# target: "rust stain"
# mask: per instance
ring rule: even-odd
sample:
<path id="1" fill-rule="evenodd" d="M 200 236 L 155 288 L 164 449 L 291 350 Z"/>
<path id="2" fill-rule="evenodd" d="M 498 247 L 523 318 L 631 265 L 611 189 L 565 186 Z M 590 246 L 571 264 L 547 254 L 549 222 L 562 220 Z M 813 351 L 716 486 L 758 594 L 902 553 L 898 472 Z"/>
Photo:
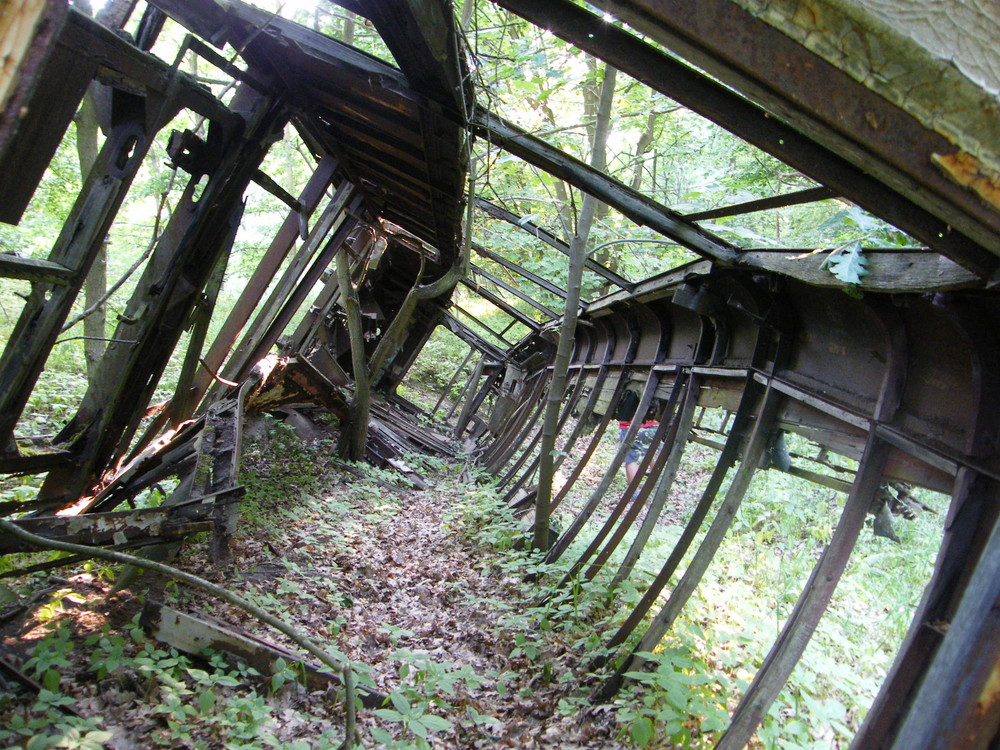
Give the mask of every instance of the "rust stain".
<path id="1" fill-rule="evenodd" d="M 975 193 L 986 203 L 996 209 L 1000 210 L 1000 175 L 985 166 L 971 154 L 963 151 L 959 151 L 953 154 L 932 154 L 931 159 L 949 179 Z"/>
<path id="2" fill-rule="evenodd" d="M 1000 698 L 1000 661 L 997 661 L 986 682 L 981 692 L 976 704 L 976 710 L 978 714 L 983 715 L 988 714 L 996 704 Z"/>

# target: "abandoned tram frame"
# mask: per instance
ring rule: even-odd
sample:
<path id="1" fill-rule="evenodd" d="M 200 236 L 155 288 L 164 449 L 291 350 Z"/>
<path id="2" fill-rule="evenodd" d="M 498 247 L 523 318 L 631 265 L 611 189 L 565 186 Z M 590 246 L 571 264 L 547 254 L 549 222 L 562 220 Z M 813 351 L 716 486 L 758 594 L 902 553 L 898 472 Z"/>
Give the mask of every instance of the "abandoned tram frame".
<path id="1" fill-rule="evenodd" d="M 566 291 L 463 235 L 469 211 L 522 228 L 549 252 L 569 254 L 567 241 L 496 201 L 466 194 L 472 140 L 487 142 L 590 194 L 701 259 L 637 283 L 589 258 L 586 266 L 612 291 L 583 305 L 560 420 L 559 456 L 568 479 L 552 500 L 556 508 L 575 485 L 626 391 L 638 395 L 640 414 L 655 408 L 659 425 L 639 472 L 567 574 L 589 579 L 601 571 L 631 529 L 639 527 L 614 580 L 629 578 L 667 499 L 689 442 L 718 449 L 718 461 L 674 549 L 618 631 L 605 634 L 607 678 L 594 700 L 611 697 L 637 661 L 668 632 L 707 569 L 773 439 L 783 431 L 803 436 L 820 450 L 786 469 L 847 496 L 836 530 L 717 746 L 744 747 L 791 674 L 832 596 L 872 506 L 890 481 L 922 486 L 952 496 L 932 577 L 892 668 L 852 747 L 859 748 L 993 748 L 1000 742 L 1000 507 L 998 299 L 1000 220 L 992 156 L 949 138 L 732 0 L 702 0 L 693 7 L 642 0 L 610 0 L 601 6 L 673 54 L 567 0 L 494 0 L 784 161 L 819 187 L 687 218 L 553 147 L 478 104 L 449 3 L 408 0 L 340 0 L 338 4 L 368 19 L 389 47 L 398 69 L 312 30 L 235 1 L 151 0 L 136 20 L 134 2 L 112 1 L 95 21 L 58 0 L 0 3 L 8 66 L 0 70 L 0 221 L 17 224 L 88 89 L 106 139 L 47 260 L 0 253 L 0 276 L 31 282 L 22 311 L 0 361 L 0 472 L 46 475 L 36 499 L 0 505 L 23 528 L 49 538 L 123 549 L 175 544 L 194 532 L 211 530 L 216 560 L 225 561 L 235 518 L 243 416 L 293 403 L 315 402 L 349 423 L 355 382 L 361 377 L 382 396 L 371 407 L 366 449 L 369 460 L 389 464 L 405 451 L 452 455 L 454 442 L 418 425 L 420 409 L 394 393 L 432 332 L 441 325 L 467 343 L 471 374 L 444 420 L 514 503 L 530 496 L 537 472 L 540 423 L 561 313 L 536 301 L 533 288 L 564 299 Z M 187 185 L 155 245 L 76 413 L 57 436 L 15 436 L 15 428 L 154 137 L 184 110 L 202 119 L 202 128 L 172 132 L 167 153 Z M 834 197 L 855 203 L 910 234 L 922 249 L 868 249 L 871 267 L 859 297 L 847 295 L 816 257 L 790 261 L 788 252 L 740 248 L 701 228 L 701 220 Z M 287 216 L 213 341 L 206 335 L 252 181 L 288 205 Z M 261 170 L 263 158 L 291 124 L 316 160 L 311 177 L 297 197 Z M 556 560 L 590 521 L 625 457 L 623 448 L 547 555 Z M 509 316 L 508 330 L 492 331 L 451 300 L 458 281 Z M 183 55 L 195 55 L 235 81 L 227 104 L 182 71 Z M 168 16 L 190 31 L 176 60 L 164 61 L 149 53 Z M 181 340 L 187 341 L 177 386 L 167 402 L 151 403 L 161 374 Z M 134 509 L 135 496 L 166 479 L 174 489 L 159 508 Z M 701 530 L 705 534 L 676 584 L 667 586 Z M 850 457 L 857 469 L 830 472 L 829 454 Z M 0 555 L 27 551 L 20 541 L 0 535 Z M 721 427 L 702 421 L 706 408 L 728 414 Z M 363 336 L 353 338 L 348 312 L 356 304 Z M 504 337 L 517 322 L 530 331 L 517 343 Z"/>

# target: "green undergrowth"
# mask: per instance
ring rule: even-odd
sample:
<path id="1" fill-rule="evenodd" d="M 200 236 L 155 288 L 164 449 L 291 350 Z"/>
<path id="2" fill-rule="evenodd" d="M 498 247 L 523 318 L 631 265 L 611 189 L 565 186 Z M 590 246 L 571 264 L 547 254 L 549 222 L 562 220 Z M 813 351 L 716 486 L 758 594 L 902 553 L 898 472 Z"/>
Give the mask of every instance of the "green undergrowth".
<path id="1" fill-rule="evenodd" d="M 614 702 L 623 730 L 637 746 L 712 747 L 787 619 L 824 547 L 829 542 L 843 506 L 844 496 L 779 472 L 762 471 L 757 474 L 715 559 L 673 627 L 652 653 L 644 653 L 645 668 L 633 672 Z M 918 492 L 919 498 L 937 512 L 923 512 L 911 521 L 896 520 L 899 544 L 874 536 L 870 527 L 863 532 L 829 607 L 789 682 L 767 714 L 751 745 L 760 748 L 845 748 L 858 729 L 900 645 L 929 576 L 940 541 L 947 497 Z M 605 583 L 617 569 L 635 533 L 630 531 L 595 581 L 579 588 L 586 601 L 573 601 L 573 613 L 591 607 L 605 618 L 599 625 L 609 637 L 636 602 L 636 588 L 643 592 L 673 549 L 689 513 L 656 527 L 627 586 L 614 593 Z M 562 560 L 576 561 L 607 515 L 599 512 L 564 555 Z M 707 527 L 707 522 L 652 611 L 657 612 L 686 569 Z M 619 659 L 634 647 L 645 626 L 618 653 Z M 561 564 L 546 579 L 561 580 Z M 691 487 L 680 487 L 673 493 L 691 494 Z M 565 526 L 573 517 L 567 513 L 560 520 Z M 615 602 L 609 609 L 601 609 L 608 600 Z"/>
<path id="2" fill-rule="evenodd" d="M 632 578 L 612 591 L 610 581 L 630 541 L 628 536 L 594 580 L 573 579 L 558 585 L 596 530 L 596 520 L 556 564 L 544 564 L 528 548 L 525 528 L 500 501 L 490 481 L 462 463 L 410 457 L 405 461 L 422 473 L 443 515 L 444 530 L 475 550 L 474 565 L 496 588 L 454 591 L 463 604 L 488 614 L 504 651 L 501 666 L 485 669 L 443 661 L 407 645 L 414 633 L 387 620 L 377 627 L 393 672 L 386 705 L 360 713 L 365 746 L 397 748 L 464 747 L 501 736 L 507 720 L 497 706 L 513 703 L 547 707 L 549 722 L 603 726 L 609 742 L 644 747 L 712 748 L 789 614 L 840 513 L 843 497 L 775 472 L 759 472 L 716 559 L 672 629 L 607 706 L 595 707 L 590 697 L 638 638 L 613 655 L 603 648 L 672 549 L 680 531 L 679 520 L 658 524 Z M 66 589 L 63 601 L 34 617 L 51 632 L 38 642 L 25 670 L 43 685 L 40 694 L 0 696 L 0 744 L 26 748 L 106 746 L 118 717 L 80 718 L 65 708 L 93 708 L 93 694 L 114 695 L 146 715 L 148 746 L 255 748 L 324 748 L 337 746 L 342 738 L 342 704 L 335 694 L 315 695 L 302 685 L 301 669 L 279 662 L 273 674 L 260 674 L 219 654 L 185 655 L 147 638 L 134 623 L 83 625 L 88 606 Z M 390 472 L 359 465 L 363 478 L 341 471 L 332 441 L 301 442 L 287 426 L 272 422 L 263 437 L 246 448 L 238 545 L 243 556 L 229 587 L 317 639 L 334 656 L 347 659 L 350 607 L 361 594 L 346 583 L 337 559 L 318 551 L 348 547 L 398 516 L 407 480 Z M 830 608 L 799 665 L 753 740 L 753 748 L 844 748 L 860 724 L 906 630 L 940 540 L 944 500 L 927 496 L 924 501 L 938 510 L 897 525 L 900 545 L 864 532 Z M 166 604 L 213 608 L 184 588 L 169 583 L 160 592 Z M 362 659 L 356 659 L 359 684 L 376 687 L 376 675 Z M 96 579 L 114 574 L 90 562 L 84 572 Z M 197 566 L 206 552 L 195 544 L 185 556 Z M 596 657 L 610 657 L 610 666 L 595 672 L 587 668 Z M 268 559 L 274 559 L 274 575 L 260 576 Z M 82 680 L 93 683 L 90 693 L 74 685 Z"/>

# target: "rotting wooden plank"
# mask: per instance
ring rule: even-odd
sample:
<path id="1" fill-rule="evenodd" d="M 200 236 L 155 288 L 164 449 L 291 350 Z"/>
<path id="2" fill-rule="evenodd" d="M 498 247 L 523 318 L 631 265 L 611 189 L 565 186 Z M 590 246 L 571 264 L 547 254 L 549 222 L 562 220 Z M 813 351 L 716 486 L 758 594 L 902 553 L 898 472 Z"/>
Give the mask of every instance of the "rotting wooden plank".
<path id="1" fill-rule="evenodd" d="M 74 115 L 96 70 L 96 65 L 86 62 L 67 42 L 70 10 L 64 2 L 29 2 L 7 3 L 0 15 L 0 70 L 2 74 L 0 96 L 0 172 L 5 178 L 0 184 L 0 221 L 13 224 L 18 223 Z"/>
<path id="2" fill-rule="evenodd" d="M 829 602 L 850 558 L 866 519 L 869 508 L 880 487 L 889 446 L 871 434 L 854 483 L 845 505 L 840 520 L 781 632 L 734 712 L 731 723 L 716 745 L 717 750 L 739 750 L 745 747 L 782 689 L 802 655 Z"/>
<path id="3" fill-rule="evenodd" d="M 307 686 L 310 690 L 323 690 L 332 685 L 343 685 L 339 675 L 316 666 L 298 654 L 284 647 L 228 625 L 218 624 L 172 608 L 150 599 L 144 606 L 140 618 L 140 624 L 156 639 L 185 653 L 200 655 L 207 649 L 220 651 L 245 663 L 264 675 L 273 673 L 276 669 L 276 663 L 279 658 L 291 665 L 302 664 Z M 369 708 L 376 708 L 385 704 L 387 697 L 360 685 L 358 691 L 362 704 Z"/>
<path id="4" fill-rule="evenodd" d="M 604 498 L 627 454 L 642 424 L 642 415 L 632 421 L 623 439 L 617 442 L 617 448 L 600 482 L 571 523 L 546 555 L 546 562 L 553 562 L 559 559 L 586 524 Z M 649 370 L 635 414 L 644 415 L 648 412 L 660 380 L 659 373 Z M 572 571 L 563 578 L 568 579 L 582 564 L 584 557 L 575 563 Z M 649 450 L 644 459 L 644 465 L 651 458 Z"/>
<path id="5" fill-rule="evenodd" d="M 277 318 L 300 282 L 300 278 L 331 232 L 335 232 L 345 221 L 349 203 L 355 195 L 353 185 L 345 180 L 340 184 L 300 248 L 283 273 L 264 304 L 253 307 L 252 298 L 248 297 L 245 302 L 245 314 L 240 315 L 245 320 L 254 308 L 258 313 L 249 327 L 245 330 L 240 342 L 229 357 L 223 371 L 223 377 L 230 380 L 241 380 L 260 357 L 255 358 L 255 353 L 272 324 Z M 258 276 L 261 292 L 265 288 L 270 277 L 264 274 Z M 209 389 L 209 401 L 222 390 L 214 387 Z M 278 264 L 268 264 L 276 270 Z M 220 354 L 225 354 L 220 344 Z"/>
<path id="6" fill-rule="evenodd" d="M 6 252 L 0 254 L 0 277 L 55 284 L 71 284 L 74 274 L 73 270 L 57 263 L 29 257 L 21 257 Z"/>
<path id="7" fill-rule="evenodd" d="M 671 627 L 707 570 L 732 523 L 763 455 L 781 396 L 773 388 L 767 388 L 743 458 L 712 524 L 706 533 L 694 557 L 664 606 L 656 616 L 638 644 L 617 669 L 594 694 L 594 700 L 604 702 L 615 694 L 624 680 L 626 672 L 637 670 L 643 661 L 639 653 L 652 651 Z"/>
<path id="8" fill-rule="evenodd" d="M 611 556 L 635 521 L 653 490 L 657 477 L 661 475 L 670 456 L 678 430 L 684 417 L 677 407 L 687 395 L 690 380 L 686 372 L 682 371 L 677 374 L 671 390 L 671 394 L 659 425 L 656 429 L 649 448 L 639 465 L 637 475 L 627 486 L 622 496 L 598 533 L 571 570 L 570 575 L 575 575 L 590 557 L 596 555 L 582 576 L 586 580 L 592 580 Z M 608 540 L 598 552 L 598 548 L 604 539 Z"/>
<path id="9" fill-rule="evenodd" d="M 569 418 L 576 408 L 587 381 L 585 374 L 582 370 L 577 370 L 573 387 L 566 399 L 557 424 L 556 434 L 560 436 Z M 541 430 L 537 429 L 529 446 L 523 451 L 521 456 L 501 479 L 499 483 L 499 487 L 507 487 L 517 474 L 529 455 L 534 451 L 541 437 Z M 524 484 L 528 477 L 533 476 L 538 467 L 540 456 L 536 455 L 517 481 L 508 489 L 507 496 Z M 596 343 L 591 338 L 588 343 L 588 351 L 581 359 L 589 359 L 596 347 Z M 565 445 L 557 457 L 556 462 L 566 454 Z M 559 464 L 555 463 L 554 470 L 558 469 Z"/>
<path id="10" fill-rule="evenodd" d="M 684 398 L 673 434 L 673 439 L 669 448 L 670 452 L 665 465 L 657 481 L 656 488 L 645 517 L 628 551 L 612 581 L 610 588 L 614 588 L 629 576 L 637 563 L 668 498 L 681 463 L 692 425 L 702 379 L 697 375 L 690 373 Z"/>
<path id="11" fill-rule="evenodd" d="M 200 523 L 200 519 L 210 510 L 210 506 L 185 506 L 165 506 L 138 510 L 104 513 L 92 513 L 75 516 L 39 516 L 13 521 L 19 526 L 32 533 L 53 539 L 94 546 L 98 546 L 144 540 L 151 538 L 170 539 L 180 538 L 196 532 L 210 529 L 213 524 Z M 29 551 L 34 548 L 4 536 L 0 541 L 0 554 Z M 244 493 L 242 488 L 232 490 L 231 500 Z M 184 518 L 177 514 L 178 507 L 187 509 Z"/>
<path id="12" fill-rule="evenodd" d="M 74 270 L 75 283 L 46 287 L 35 285 L 0 359 L 0 442 L 6 441 L 23 409 L 95 256 L 102 246 L 116 210 L 121 204 L 151 142 L 131 116 L 117 124 L 109 135 L 49 256 L 48 261 Z M 131 157 L 122 161 L 129 149 L 133 149 Z"/>
<path id="13" fill-rule="evenodd" d="M 563 240 L 542 227 L 498 205 L 477 197 L 475 206 L 490 215 L 518 227 L 527 232 L 564 255 L 569 255 L 569 245 Z M 612 270 L 607 268 L 588 256 L 585 260 L 585 268 L 623 290 L 631 291 L 633 284 Z M 565 299 L 565 292 L 561 296 Z"/>
<path id="14" fill-rule="evenodd" d="M 616 632 L 608 641 L 607 648 L 610 652 L 624 643 L 650 610 L 677 569 L 688 550 L 710 509 L 730 469 L 736 464 L 742 443 L 758 408 L 762 389 L 753 383 L 748 383 L 744 391 L 724 447 L 698 502 L 681 535 L 661 569 L 636 606 Z M 600 667 L 607 661 L 605 657 L 597 657 L 591 666 Z"/>
<path id="15" fill-rule="evenodd" d="M 868 262 L 867 271 L 858 287 L 864 291 L 901 293 L 910 292 L 941 291 L 983 286 L 985 281 L 976 274 L 944 256 L 929 250 L 898 251 L 875 249 L 865 251 L 864 256 Z M 755 250 L 745 251 L 741 256 L 750 265 L 793 277 L 817 286 L 840 288 L 846 286 L 823 265 L 829 256 L 825 253 L 803 256 L 806 251 L 784 250 Z"/>

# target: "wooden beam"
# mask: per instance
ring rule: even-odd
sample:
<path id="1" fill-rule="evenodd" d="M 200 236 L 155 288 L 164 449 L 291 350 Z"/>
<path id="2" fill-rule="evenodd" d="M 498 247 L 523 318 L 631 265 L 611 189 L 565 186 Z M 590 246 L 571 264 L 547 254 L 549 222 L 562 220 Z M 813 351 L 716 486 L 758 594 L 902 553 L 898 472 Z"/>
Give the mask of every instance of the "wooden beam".
<path id="1" fill-rule="evenodd" d="M 274 673 L 279 658 L 291 665 L 302 664 L 307 687 L 311 690 L 327 690 L 332 684 L 339 686 L 343 683 L 340 677 L 307 661 L 299 654 L 250 633 L 198 617 L 150 600 L 144 606 L 140 619 L 141 625 L 157 640 L 186 653 L 199 655 L 206 649 L 220 651 L 245 663 L 264 675 Z M 362 704 L 371 709 L 384 705 L 389 698 L 360 685 L 358 690 Z"/>
<path id="2" fill-rule="evenodd" d="M 7 253 L 0 253 L 0 277 L 63 285 L 71 283 L 74 274 L 72 270 L 60 264 L 49 261 L 27 257 L 22 257 Z"/>
<path id="3" fill-rule="evenodd" d="M 699 221 L 739 215 L 773 209 L 805 204 L 832 198 L 838 195 L 836 191 L 826 187 L 816 187 L 732 205 L 690 214 L 685 214 L 684 218 L 690 221 Z"/>
<path id="4" fill-rule="evenodd" d="M 697 112 L 950 257 L 981 276 L 989 277 L 999 265 L 994 253 L 1000 253 L 1000 215 L 990 213 L 973 194 L 949 182 L 931 162 L 930 152 L 950 153 L 955 149 L 942 137 L 914 127 L 915 121 L 733 2 L 716 0 L 690 7 L 644 0 L 607 0 L 602 7 L 709 73 L 717 81 L 684 65 L 612 23 L 565 0 L 493 0 L 499 4 Z M 913 168 L 962 208 L 957 210 L 901 172 Z M 870 141 L 861 144 L 836 132 L 830 123 L 850 127 Z M 912 144 L 928 150 L 920 157 L 911 150 Z M 973 211 L 980 216 L 971 220 L 967 211 Z M 816 111 L 827 117 L 822 123 Z"/>
<path id="5" fill-rule="evenodd" d="M 736 263 L 738 259 L 738 248 L 702 229 L 672 210 L 632 189 L 623 183 L 597 170 L 578 159 L 555 148 L 492 112 L 477 107 L 472 117 L 472 125 L 474 132 L 531 164 L 569 183 L 609 205 L 640 225 L 647 226 L 699 255 L 728 263 Z"/>
<path id="6" fill-rule="evenodd" d="M 569 248 L 568 243 L 537 224 L 517 215 L 498 205 L 477 197 L 475 206 L 492 216 L 519 227 L 565 255 L 569 255 Z M 633 284 L 623 277 L 588 257 L 585 261 L 585 267 L 607 281 L 624 290 L 631 290 Z M 561 296 L 565 297 L 564 291 Z"/>
<path id="7" fill-rule="evenodd" d="M 228 490 L 225 496 L 213 496 L 210 503 L 203 503 L 201 497 L 183 504 L 109 513 L 92 513 L 73 516 L 38 516 L 12 521 L 23 529 L 46 538 L 93 546 L 112 545 L 151 539 L 175 539 L 212 528 L 213 524 L 203 522 L 217 504 L 233 501 L 244 494 L 244 487 L 235 487 Z M 11 537 L 3 536 L 0 540 L 0 554 L 33 550 L 34 548 Z"/>
<path id="8" fill-rule="evenodd" d="M 483 297 L 516 321 L 534 331 L 540 330 L 541 325 L 521 311 L 511 305 L 496 294 L 487 289 L 478 282 L 468 277 L 461 279 L 461 283 L 468 288 Z M 474 265 L 471 270 L 476 271 Z M 500 334 L 496 335 L 501 338 Z"/>
<path id="9" fill-rule="evenodd" d="M 985 286 L 985 281 L 976 274 L 947 257 L 930 250 L 896 250 L 889 248 L 864 249 L 863 255 L 868 262 L 867 271 L 858 287 L 863 291 L 898 293 L 913 292 L 944 291 Z M 847 286 L 822 265 L 830 256 L 825 252 L 813 254 L 810 250 L 786 249 L 755 249 L 745 251 L 741 257 L 750 265 L 796 278 L 816 286 L 842 288 Z"/>
<path id="10" fill-rule="evenodd" d="M 451 5 L 440 0 L 367 0 L 357 4 L 358 12 L 372 22 L 392 54 L 395 61 L 415 90 L 447 106 L 461 110 L 465 101 L 472 102 L 474 97 L 470 81 L 466 81 L 464 59 L 459 54 L 459 44 Z"/>
<path id="11" fill-rule="evenodd" d="M 493 274 L 474 264 L 473 263 L 470 267 L 473 272 L 490 282 L 513 294 L 522 300 L 541 312 L 549 318 L 554 319 L 560 317 L 560 314 L 541 304 L 519 289 L 513 286 L 508 284 Z"/>
<path id="12" fill-rule="evenodd" d="M 472 250 L 482 257 L 492 261 L 532 282 L 543 289 L 564 300 L 567 296 L 565 290 L 521 266 L 473 241 Z"/>

